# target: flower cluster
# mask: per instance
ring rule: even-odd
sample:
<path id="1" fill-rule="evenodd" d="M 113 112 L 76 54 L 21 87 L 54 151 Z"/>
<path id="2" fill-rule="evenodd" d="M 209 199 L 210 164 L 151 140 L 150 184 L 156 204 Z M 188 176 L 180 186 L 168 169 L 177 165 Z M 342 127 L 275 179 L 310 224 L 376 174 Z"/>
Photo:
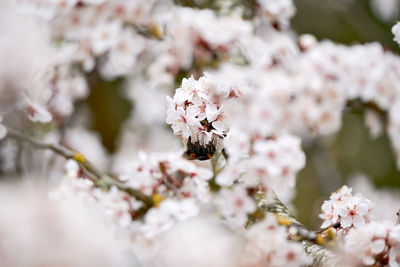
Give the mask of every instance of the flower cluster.
<path id="1" fill-rule="evenodd" d="M 370 266 L 388 266 L 392 267 L 399 266 L 400 262 L 400 226 L 387 221 L 383 222 L 372 222 L 360 228 L 350 230 L 344 241 L 344 249 L 346 252 L 346 256 L 348 261 L 355 266 L 357 264 L 364 264 Z"/>
<path id="2" fill-rule="evenodd" d="M 193 198 L 203 202 L 208 202 L 208 185 L 207 181 L 212 178 L 212 173 L 209 169 L 198 167 L 192 163 L 183 159 L 178 153 L 157 154 L 157 153 L 152 154 L 140 153 L 137 161 L 132 163 L 119 177 L 127 185 L 140 191 L 149 196 L 156 194 L 166 197 L 173 196 L 180 198 Z"/>
<path id="3" fill-rule="evenodd" d="M 311 263 L 311 257 L 306 255 L 303 244 L 319 246 L 326 231 L 312 232 L 290 217 L 287 228 L 278 224 L 279 218 L 263 212 L 279 212 L 276 197 L 286 203 L 294 197 L 297 173 L 305 166 L 306 158 L 301 146 L 302 140 L 335 133 L 340 129 L 343 111 L 353 106 L 366 108 L 366 124 L 377 137 L 386 126 L 400 165 L 400 58 L 376 43 L 346 46 L 328 40 L 320 41 L 310 35 L 296 36 L 289 28 L 289 22 L 296 10 L 292 0 L 252 0 L 247 21 L 238 16 L 242 7 L 218 13 L 211 9 L 198 9 L 179 6 L 178 1 L 166 0 L 20 0 L 0 2 L 0 57 L 5 63 L 0 68 L 0 139 L 6 135 L 5 123 L 21 126 L 53 122 L 46 127 L 32 126 L 33 133 L 50 132 L 45 138 L 58 141 L 49 145 L 28 137 L 25 141 L 63 156 L 68 160 L 54 160 L 51 153 L 42 153 L 47 169 L 34 170 L 48 175 L 61 185 L 49 195 L 60 204 L 71 198 L 84 202 L 87 207 L 99 206 L 116 237 L 128 237 L 131 249 L 138 254 L 140 266 L 222 266 L 243 267 L 266 266 L 303 266 Z M 371 220 L 373 203 L 360 194 L 353 195 L 351 187 L 343 186 L 322 204 L 322 227 L 337 229 L 339 243 L 357 263 L 381 265 L 400 266 L 400 226 Z M 117 78 L 116 83 L 124 89 L 122 97 L 133 103 L 132 115 L 120 129 L 117 153 L 106 152 L 99 136 L 83 127 L 91 124 L 85 110 L 95 96 L 76 105 L 77 100 L 87 98 L 89 93 Z M 17 165 L 38 155 L 8 140 L 0 145 L 0 176 L 13 164 L 16 173 L 21 173 Z M 400 23 L 392 28 L 396 41 L 400 44 Z M 214 9 L 228 7 L 227 1 L 215 1 Z M 172 147 L 179 141 L 173 134 L 184 142 L 185 149 Z M 65 176 L 61 177 L 61 164 L 65 164 Z M 387 124 L 382 123 L 381 115 L 387 116 Z M 165 127 L 165 122 L 171 126 L 173 133 Z M 23 120 L 13 120 L 23 114 Z M 108 173 L 110 167 L 117 175 Z M 214 1 L 188 1 L 193 3 Z"/>
<path id="4" fill-rule="evenodd" d="M 50 84 L 50 80 L 53 64 L 53 60 L 49 41 L 50 39 L 45 27 L 36 21 L 29 17 L 25 17 L 17 12 L 17 7 L 8 1 L 3 1 L 0 5 L 0 36 L 0 56 L 5 63 L 0 70 L 0 116 L 5 116 L 12 113 L 20 112 L 34 122 L 49 122 L 53 118 L 46 108 L 46 104 L 51 96 Z M 6 25 L 14 25 L 12 30 Z"/>
<path id="5" fill-rule="evenodd" d="M 289 24 L 289 20 L 294 16 L 296 9 L 294 5 L 292 0 L 281 0 L 277 1 L 265 0 L 257 0 L 256 3 L 257 3 L 261 18 L 265 18 L 269 23 L 279 25 L 279 27 L 287 28 Z"/>
<path id="6" fill-rule="evenodd" d="M 278 225 L 276 221 L 272 216 L 269 216 L 261 222 L 254 226 L 246 233 L 247 243 L 246 243 L 242 266 L 246 267 L 257 266 L 301 266 L 310 264 L 312 261 L 311 257 L 306 255 L 301 245 L 293 242 L 288 241 L 285 237 L 286 228 Z"/>
<path id="7" fill-rule="evenodd" d="M 256 210 L 256 205 L 254 201 L 248 194 L 247 190 L 239 185 L 233 187 L 233 189 L 221 189 L 215 199 L 216 204 L 221 212 L 221 214 L 232 226 L 236 226 L 243 227 L 247 223 L 248 219 L 248 215 L 252 213 Z"/>
<path id="8" fill-rule="evenodd" d="M 376 208 L 371 209 L 371 217 L 376 221 L 385 221 L 385 220 L 394 222 L 399 217 L 395 214 L 398 212 L 400 205 L 400 195 L 398 189 L 388 188 L 377 188 L 373 185 L 371 179 L 363 175 L 358 174 L 353 177 L 352 178 L 350 183 L 351 187 L 356 188 L 358 192 L 369 198 L 375 205 L 375 207 L 385 207 L 384 209 Z"/>
<path id="9" fill-rule="evenodd" d="M 1 258 L 1 266 L 54 266 L 101 267 L 114 266 L 127 267 L 137 266 L 136 256 L 131 251 L 127 239 L 115 236 L 112 230 L 104 219 L 104 213 L 96 206 L 84 206 L 76 199 L 70 199 L 61 203 L 50 201 L 47 197 L 45 188 L 29 185 L 18 185 L 2 184 L 0 198 L 3 203 L 8 203 L 0 208 L 0 232 L 3 237 L 0 242 Z"/>
<path id="10" fill-rule="evenodd" d="M 344 186 L 330 196 L 330 200 L 324 201 L 324 202 L 321 208 L 323 212 L 319 215 L 324 221 L 321 228 L 332 226 L 337 229 L 339 234 L 346 234 L 350 228 L 359 228 L 371 221 L 370 212 L 373 207 L 373 203 L 368 199 L 359 194 L 353 195 L 352 192 L 352 188 Z"/>
<path id="11" fill-rule="evenodd" d="M 181 71 L 190 71 L 195 66 L 210 66 L 215 65 L 218 60 L 222 60 L 230 55 L 239 55 L 238 46 L 239 41 L 251 35 L 251 24 L 236 16 L 218 16 L 212 11 L 207 9 L 201 10 L 196 10 L 189 8 L 175 7 L 171 13 L 164 20 L 166 27 L 166 32 L 165 41 L 157 48 L 156 53 L 162 55 L 156 57 L 149 67 L 148 74 L 150 78 L 163 84 L 172 84 L 176 76 Z M 221 31 L 222 27 L 225 30 Z"/>
<path id="12" fill-rule="evenodd" d="M 276 138 L 264 139 L 256 139 L 252 140 L 244 134 L 236 131 L 232 131 L 227 138 L 226 150 L 228 155 L 228 163 L 226 167 L 217 177 L 216 182 L 221 185 L 226 186 L 239 182 L 248 188 L 254 188 L 261 187 L 267 196 L 272 196 L 270 192 L 275 192 L 282 200 L 289 200 L 293 195 L 294 188 L 296 183 L 296 173 L 305 166 L 305 155 L 301 150 L 300 139 L 290 135 L 284 135 Z"/>
<path id="13" fill-rule="evenodd" d="M 181 87 L 176 90 L 173 98 L 167 97 L 168 104 L 167 111 L 167 123 L 171 125 L 175 135 L 177 135 L 190 145 L 195 144 L 205 147 L 210 143 L 217 149 L 222 149 L 223 140 L 229 129 L 224 113 L 223 106 L 224 102 L 237 96 L 240 92 L 230 88 L 222 86 L 208 76 L 204 76 L 197 80 L 192 77 L 183 80 Z M 213 151 L 207 151 L 211 158 Z"/>

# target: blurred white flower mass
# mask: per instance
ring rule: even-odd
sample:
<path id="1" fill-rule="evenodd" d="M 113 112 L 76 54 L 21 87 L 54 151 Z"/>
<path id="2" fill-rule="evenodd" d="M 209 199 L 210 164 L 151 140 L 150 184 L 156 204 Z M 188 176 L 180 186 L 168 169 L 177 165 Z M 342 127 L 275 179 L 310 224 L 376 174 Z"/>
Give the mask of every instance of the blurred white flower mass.
<path id="1" fill-rule="evenodd" d="M 0 4 L 0 218 L 0 266 L 13 267 L 65 266 L 70 267 L 190 267 L 392 266 L 400 266 L 400 200 L 396 190 L 377 188 L 361 174 L 329 195 L 335 183 L 332 172 L 344 176 L 334 164 L 329 165 L 324 154 L 316 160 L 312 155 L 341 135 L 349 113 L 361 116 L 371 139 L 391 146 L 394 168 L 400 168 L 400 58 L 396 50 L 378 42 L 342 44 L 310 34 L 297 33 L 291 22 L 298 9 L 293 0 L 150 0 L 3 0 Z M 400 43 L 399 0 L 372 0 L 362 4 L 363 16 L 371 16 L 394 46 Z M 307 203 L 306 209 L 295 209 L 298 202 L 312 199 L 312 195 L 324 196 L 330 199 L 317 203 L 322 221 L 320 229 L 314 230 L 298 221 L 303 210 L 311 211 L 316 203 Z M 331 180 L 312 184 L 300 175 L 314 175 L 315 168 Z M 336 12 L 356 4 L 356 1 L 337 1 L 326 6 Z M 351 20 L 342 17 L 343 30 L 354 31 L 346 26 Z M 306 187 L 311 197 L 296 192 Z M 360 136 L 349 136 L 351 142 L 357 142 Z M 370 24 L 365 24 L 360 34 L 369 30 Z M 316 21 L 328 30 L 329 24 Z M 331 156 L 334 160 L 339 152 L 335 150 Z"/>

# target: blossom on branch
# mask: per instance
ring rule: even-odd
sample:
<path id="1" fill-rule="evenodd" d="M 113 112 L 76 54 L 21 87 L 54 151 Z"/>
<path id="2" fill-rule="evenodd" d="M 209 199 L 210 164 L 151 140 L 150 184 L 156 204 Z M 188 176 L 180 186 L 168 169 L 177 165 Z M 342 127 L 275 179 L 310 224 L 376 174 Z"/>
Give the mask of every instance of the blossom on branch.
<path id="1" fill-rule="evenodd" d="M 321 208 L 323 212 L 319 215 L 324 221 L 320 228 L 332 226 L 337 229 L 338 233 L 345 235 L 350 228 L 360 228 L 371 221 L 370 212 L 373 207 L 373 203 L 368 199 L 359 194 L 353 195 L 352 192 L 352 188 L 344 186 L 337 191 L 331 194 L 330 199 L 324 202 Z"/>

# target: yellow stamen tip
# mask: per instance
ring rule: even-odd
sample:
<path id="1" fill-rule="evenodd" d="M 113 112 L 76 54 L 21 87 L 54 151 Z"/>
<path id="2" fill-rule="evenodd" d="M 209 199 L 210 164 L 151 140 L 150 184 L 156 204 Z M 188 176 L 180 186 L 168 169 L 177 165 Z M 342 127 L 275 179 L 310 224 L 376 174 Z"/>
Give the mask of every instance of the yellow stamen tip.
<path id="1" fill-rule="evenodd" d="M 153 194 L 152 197 L 154 204 L 155 208 L 156 206 L 157 208 L 164 199 L 161 195 L 157 194 Z"/>
<path id="2" fill-rule="evenodd" d="M 75 154 L 74 152 L 73 159 L 79 163 L 85 163 L 86 160 L 85 156 L 77 152 Z"/>
<path id="3" fill-rule="evenodd" d="M 157 24 L 153 23 L 149 25 L 148 28 L 151 34 L 155 37 L 159 39 L 161 39 L 163 36 L 163 34 L 160 28 Z"/>
<path id="4" fill-rule="evenodd" d="M 317 244 L 321 245 L 325 244 L 325 240 L 326 241 L 322 234 L 317 234 L 316 241 Z"/>
<path id="5" fill-rule="evenodd" d="M 276 214 L 275 213 L 275 217 L 278 224 L 281 225 L 287 226 L 291 225 L 291 224 L 290 220 L 282 216 L 280 216 Z"/>
<path id="6" fill-rule="evenodd" d="M 330 228 L 325 231 L 325 232 L 328 237 L 332 239 L 336 237 L 336 233 L 335 232 L 333 229 L 334 228 Z"/>

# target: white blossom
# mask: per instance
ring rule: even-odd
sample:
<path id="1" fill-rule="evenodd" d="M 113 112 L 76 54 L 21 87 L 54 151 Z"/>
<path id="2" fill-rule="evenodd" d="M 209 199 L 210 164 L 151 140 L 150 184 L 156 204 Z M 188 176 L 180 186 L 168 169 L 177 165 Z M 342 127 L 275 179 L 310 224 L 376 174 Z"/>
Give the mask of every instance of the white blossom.
<path id="1" fill-rule="evenodd" d="M 2 120 L 3 120 L 3 116 L 0 115 L 0 139 L 4 138 L 6 136 L 7 132 L 7 130 L 4 126 L 4 125 L 1 124 Z"/>
<path id="2" fill-rule="evenodd" d="M 240 236 L 232 232 L 217 219 L 216 217 L 206 213 L 177 224 L 169 231 L 160 236 L 158 240 L 160 247 L 159 251 L 155 254 L 157 258 L 154 259 L 156 266 L 179 267 L 191 266 L 196 267 L 206 266 L 217 267 L 225 265 L 235 267 L 239 267 L 239 260 L 243 241 Z M 178 236 L 181 238 L 176 238 Z"/>
<path id="3" fill-rule="evenodd" d="M 400 13 L 400 7 L 399 9 L 400 2 L 397 0 L 370 0 L 370 3 L 372 10 L 377 17 L 384 21 L 392 21 L 397 18 Z"/>
<path id="4" fill-rule="evenodd" d="M 324 221 L 321 228 L 325 228 L 333 225 L 340 233 L 346 233 L 351 228 L 359 228 L 371 221 L 370 212 L 373 207 L 372 201 L 364 197 L 360 194 L 352 195 L 352 189 L 346 186 L 343 186 L 337 191 L 331 194 L 330 199 L 324 202 L 321 208 L 322 212 L 320 216 Z"/>
<path id="5" fill-rule="evenodd" d="M 351 229 L 344 239 L 343 257 L 342 262 L 346 263 L 346 260 L 353 260 L 352 266 L 358 264 L 362 263 L 366 265 L 398 266 L 400 261 L 398 257 L 399 249 L 399 241 L 398 236 L 399 230 L 399 226 L 387 221 L 382 222 L 372 222 L 363 226 L 363 227 L 356 229 Z"/>
<path id="6" fill-rule="evenodd" d="M 392 32 L 394 36 L 394 40 L 398 43 L 400 44 L 400 24 L 399 22 L 392 27 Z"/>
<path id="7" fill-rule="evenodd" d="M 263 221 L 251 227 L 246 234 L 247 240 L 242 260 L 242 266 L 273 266 L 277 267 L 284 266 L 300 266 L 310 264 L 312 261 L 310 257 L 305 254 L 303 247 L 299 244 L 288 241 L 284 236 L 286 230 L 284 226 L 279 226 L 276 221 L 272 216 L 267 216 Z"/>
<path id="8" fill-rule="evenodd" d="M 224 189 L 221 190 L 216 198 L 216 201 L 221 211 L 222 216 L 234 225 L 237 225 L 243 227 L 247 221 L 247 215 L 250 214 L 256 210 L 256 205 L 253 199 L 250 197 L 245 189 L 239 186 L 235 186 L 232 190 Z"/>
<path id="9" fill-rule="evenodd" d="M 217 83 L 218 82 L 206 75 L 197 80 L 192 77 L 188 79 L 183 79 L 181 87 L 177 89 L 173 98 L 167 97 L 168 106 L 167 109 L 167 117 L 166 122 L 170 124 L 175 134 L 179 136 L 185 141 L 189 141 L 194 144 L 198 141 L 200 145 L 205 146 L 211 141 L 215 144 L 219 144 L 218 140 L 223 139 L 229 128 L 225 121 L 225 117 L 223 109 L 223 102 L 229 99 L 231 91 L 229 87 L 225 87 Z"/>
<path id="10" fill-rule="evenodd" d="M 2 238 L 0 242 L 0 259 L 3 266 L 41 266 L 50 265 L 63 266 L 67 265 L 92 267 L 97 266 L 138 266 L 134 253 L 130 250 L 128 240 L 116 237 L 105 221 L 102 213 L 96 206 L 84 205 L 76 199 L 70 199 L 61 203 L 49 201 L 43 187 L 22 185 L 12 185 L 2 184 L 1 200 L 8 205 L 3 205 L 0 209 L 0 225 Z"/>

